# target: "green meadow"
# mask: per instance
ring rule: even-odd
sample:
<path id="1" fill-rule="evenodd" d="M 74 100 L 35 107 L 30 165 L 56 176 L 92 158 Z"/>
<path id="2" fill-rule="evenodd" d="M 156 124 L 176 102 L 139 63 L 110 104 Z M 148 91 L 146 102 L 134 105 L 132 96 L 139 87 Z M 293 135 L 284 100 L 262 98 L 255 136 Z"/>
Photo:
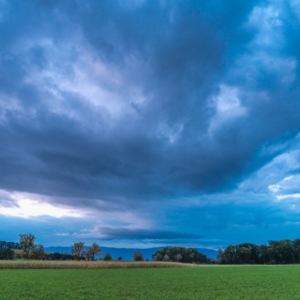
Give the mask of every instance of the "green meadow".
<path id="1" fill-rule="evenodd" d="M 148 268 L 116 269 L 61 269 L 57 270 L 51 269 L 46 270 L 40 269 L 0 269 L 0 300 L 17 299 L 103 299 L 161 299 L 240 299 L 274 299 L 279 300 L 300 299 L 300 266 L 201 266 L 192 268 Z"/>

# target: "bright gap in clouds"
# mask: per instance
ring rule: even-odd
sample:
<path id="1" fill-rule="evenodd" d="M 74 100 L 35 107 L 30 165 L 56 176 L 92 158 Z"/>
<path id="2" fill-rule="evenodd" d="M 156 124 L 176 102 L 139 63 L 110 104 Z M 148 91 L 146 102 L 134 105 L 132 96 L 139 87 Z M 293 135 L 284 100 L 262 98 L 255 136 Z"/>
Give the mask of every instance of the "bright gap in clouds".
<path id="1" fill-rule="evenodd" d="M 0 214 L 5 216 L 9 216 L 25 218 L 41 216 L 47 216 L 59 218 L 64 217 L 82 217 L 84 213 L 75 210 L 59 206 L 55 206 L 48 203 L 37 200 L 30 199 L 30 195 L 19 193 L 13 193 L 10 198 L 14 201 L 12 206 L 0 206 Z"/>

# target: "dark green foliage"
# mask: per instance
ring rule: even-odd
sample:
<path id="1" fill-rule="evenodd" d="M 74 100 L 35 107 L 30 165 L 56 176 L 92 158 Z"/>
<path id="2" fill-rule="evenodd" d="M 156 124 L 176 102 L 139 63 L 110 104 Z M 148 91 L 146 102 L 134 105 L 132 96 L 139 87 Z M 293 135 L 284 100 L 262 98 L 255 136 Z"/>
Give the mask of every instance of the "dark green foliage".
<path id="1" fill-rule="evenodd" d="M 34 243 L 35 241 L 35 236 L 31 234 L 20 234 L 20 243 L 22 246 L 21 257 L 28 259 L 44 259 L 44 246 L 42 245 L 38 245 Z"/>
<path id="2" fill-rule="evenodd" d="M 34 247 L 35 236 L 31 234 L 20 234 L 20 244 L 22 245 L 22 249 L 21 256 L 24 258 L 30 258 L 32 253 L 31 253 Z"/>
<path id="3" fill-rule="evenodd" d="M 134 252 L 133 257 L 134 261 L 144 261 L 144 257 L 142 253 L 140 252 Z"/>
<path id="4" fill-rule="evenodd" d="M 71 248 L 72 255 L 73 255 L 76 260 L 86 259 L 85 258 L 84 243 L 82 242 L 77 242 L 79 243 L 74 243 L 74 244 Z"/>
<path id="5" fill-rule="evenodd" d="M 207 256 L 199 252 L 196 249 L 192 248 L 176 247 L 178 246 L 175 247 L 163 248 L 157 251 L 156 252 L 156 253 L 152 255 L 153 259 L 157 261 L 173 261 L 185 263 L 210 263 L 213 261 L 209 259 L 208 260 Z"/>
<path id="6" fill-rule="evenodd" d="M 289 240 L 269 241 L 269 245 L 257 245 L 249 243 L 240 244 L 236 245 L 230 245 L 223 250 L 225 251 L 219 250 L 218 257 L 218 262 L 224 264 L 289 264 L 300 263 L 300 238 L 293 241 Z"/>
<path id="7" fill-rule="evenodd" d="M 60 253 L 54 252 L 56 253 L 46 253 L 45 255 L 45 259 L 48 260 L 74 260 L 74 256 L 70 254 L 64 253 Z"/>
<path id="8" fill-rule="evenodd" d="M 22 249 L 22 245 L 18 243 L 12 242 L 0 241 L 0 249 L 15 249 L 20 250 Z"/>
<path id="9" fill-rule="evenodd" d="M 89 248 L 88 246 L 88 250 L 85 253 L 87 261 L 88 260 L 95 260 L 95 256 L 97 256 L 101 255 L 101 251 L 102 251 L 99 245 L 95 243 L 93 243 Z"/>
<path id="10" fill-rule="evenodd" d="M 7 249 L 3 248 L 0 248 L 0 260 L 10 260 L 14 259 L 14 251 L 8 248 Z"/>
<path id="11" fill-rule="evenodd" d="M 104 261 L 111 261 L 112 259 L 111 255 L 109 253 L 105 253 L 107 254 L 104 256 Z"/>
<path id="12" fill-rule="evenodd" d="M 33 245 L 30 255 L 30 258 L 35 259 L 43 259 L 45 254 L 44 251 L 44 246 L 42 245 Z"/>

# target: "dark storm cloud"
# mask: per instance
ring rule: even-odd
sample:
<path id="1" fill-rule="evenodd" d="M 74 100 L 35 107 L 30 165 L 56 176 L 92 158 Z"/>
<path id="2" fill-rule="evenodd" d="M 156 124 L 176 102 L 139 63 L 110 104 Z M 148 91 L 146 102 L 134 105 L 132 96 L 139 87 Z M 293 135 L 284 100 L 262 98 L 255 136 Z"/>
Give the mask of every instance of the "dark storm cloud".
<path id="1" fill-rule="evenodd" d="M 0 187 L 4 190 L 14 190 L 56 196 L 71 197 L 73 205 L 91 205 L 87 198 L 119 203 L 130 209 L 144 200 L 161 200 L 231 189 L 278 154 L 261 150 L 294 138 L 300 128 L 299 85 L 298 74 L 290 83 L 282 82 L 281 69 L 266 67 L 264 59 L 257 59 L 254 55 L 267 50 L 253 42 L 261 28 L 247 25 L 249 17 L 260 1 L 231 1 L 225 5 L 223 1 L 182 1 L 167 3 L 160 1 L 125 2 L 88 1 L 83 4 L 75 1 L 6 1 L 1 4 L 0 38 L 1 42 L 0 107 Z M 240 104 L 245 111 L 244 115 L 220 124 L 210 132 L 211 125 L 218 113 L 214 101 L 222 92 L 221 85 L 237 87 Z M 119 100 L 96 96 L 101 103 L 94 103 L 86 90 L 78 91 L 71 90 L 85 77 L 76 74 L 84 55 L 90 56 L 93 63 L 109 71 L 104 76 L 89 74 L 91 82 Z M 298 63 L 298 57 L 295 48 L 297 28 L 293 27 L 293 37 L 286 37 L 276 54 L 278 59 L 285 59 L 287 55 Z M 116 116 L 109 107 L 114 100 L 117 106 L 124 105 L 124 110 Z M 140 102 L 132 91 L 136 89 L 145 100 Z"/>
<path id="2" fill-rule="evenodd" d="M 195 239 L 202 238 L 203 236 L 195 234 L 184 233 L 169 231 L 154 230 L 136 229 L 121 228 L 103 227 L 98 227 L 97 229 L 103 236 L 104 234 L 104 239 L 124 239 L 141 240 L 150 239 L 154 240 L 159 239 L 167 240 L 184 239 Z"/>

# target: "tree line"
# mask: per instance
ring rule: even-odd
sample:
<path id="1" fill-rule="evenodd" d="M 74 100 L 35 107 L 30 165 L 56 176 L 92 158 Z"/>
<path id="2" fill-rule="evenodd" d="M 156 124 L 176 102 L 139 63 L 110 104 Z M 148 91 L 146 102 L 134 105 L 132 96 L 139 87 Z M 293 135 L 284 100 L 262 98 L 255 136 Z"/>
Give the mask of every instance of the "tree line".
<path id="1" fill-rule="evenodd" d="M 219 249 L 217 258 L 217 262 L 223 264 L 293 264 L 300 263 L 300 239 L 291 240 L 286 239 L 278 241 L 272 240 L 267 243 L 269 244 L 259 245 L 248 243 L 234 245 L 231 245 L 222 250 Z"/>
<path id="2" fill-rule="evenodd" d="M 280 241 L 272 240 L 267 243 L 269 244 L 258 245 L 251 243 L 246 243 L 228 246 L 223 250 L 219 249 L 216 261 L 210 258 L 193 248 L 177 247 L 166 247 L 158 250 L 152 255 L 152 259 L 156 261 L 191 263 L 204 264 L 216 263 L 223 264 L 300 264 L 300 239 L 291 240 L 285 239 Z M 102 251 L 99 245 L 95 243 L 86 248 L 83 242 L 74 243 L 71 247 L 71 254 L 65 253 L 48 253 L 44 251 L 44 246 L 40 244 L 35 243 L 36 237 L 31 234 L 20 234 L 20 239 L 18 243 L 12 242 L 0 241 L 0 259 L 13 259 L 17 258 L 30 259 L 63 260 L 91 260 L 100 259 L 106 261 L 114 260 L 108 252 L 102 259 Z M 133 261 L 144 261 L 144 255 L 140 252 L 135 252 L 133 255 Z M 122 257 L 118 257 L 118 261 L 122 261 Z"/>
<path id="3" fill-rule="evenodd" d="M 166 247 L 156 251 L 152 256 L 153 260 L 158 261 L 163 261 L 167 262 L 169 261 L 187 263 L 195 263 L 199 264 L 204 263 L 214 263 L 214 260 L 209 258 L 205 255 L 197 251 L 197 249 L 191 248 L 180 247 L 174 246 L 176 247 Z"/>
<path id="4" fill-rule="evenodd" d="M 18 243 L 14 242 L 12 242 L 0 241 L 0 249 L 17 249 L 21 250 L 22 249 L 22 245 Z"/>
<path id="5" fill-rule="evenodd" d="M 15 256 L 15 254 L 13 250 L 11 249 L 22 249 L 22 245 L 18 243 L 12 242 L 0 241 L 0 260 L 9 259 L 13 259 Z"/>
<path id="6" fill-rule="evenodd" d="M 74 243 L 71 247 L 71 254 L 54 252 L 55 253 L 48 253 L 44 251 L 44 246 L 40 244 L 35 244 L 36 237 L 32 234 L 20 234 L 19 243 L 12 242 L 0 241 L 0 259 L 5 260 L 19 258 L 27 259 L 50 260 L 89 260 L 94 261 L 97 257 L 102 256 L 102 251 L 99 245 L 95 243 L 86 248 L 83 242 Z M 133 255 L 133 260 L 138 261 L 144 261 L 144 257 L 142 253 L 136 251 Z M 113 260 L 112 256 L 107 252 L 103 259 L 105 261 L 109 261 Z M 120 255 L 117 260 L 122 262 L 122 258 Z"/>

